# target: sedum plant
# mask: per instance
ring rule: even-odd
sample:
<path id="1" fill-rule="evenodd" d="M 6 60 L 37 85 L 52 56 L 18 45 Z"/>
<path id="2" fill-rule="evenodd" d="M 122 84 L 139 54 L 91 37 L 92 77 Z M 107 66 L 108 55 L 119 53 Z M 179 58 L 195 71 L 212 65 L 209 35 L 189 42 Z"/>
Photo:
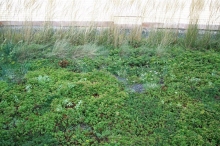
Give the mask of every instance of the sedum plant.
<path id="1" fill-rule="evenodd" d="M 116 139 L 112 138 L 118 133 L 117 124 L 127 116 L 127 112 L 122 109 L 124 102 L 128 95 L 124 92 L 122 87 L 118 82 L 115 77 L 108 73 L 101 71 L 95 71 L 87 73 L 76 73 L 65 70 L 47 69 L 43 68 L 36 71 L 28 72 L 25 77 L 26 81 L 24 84 L 11 86 L 1 80 L 0 89 L 1 98 L 0 107 L 0 111 L 2 115 L 0 119 L 0 140 L 1 138 L 0 145 L 40 145 L 44 144 L 51 145 L 86 145 L 108 143 L 117 143 Z"/>

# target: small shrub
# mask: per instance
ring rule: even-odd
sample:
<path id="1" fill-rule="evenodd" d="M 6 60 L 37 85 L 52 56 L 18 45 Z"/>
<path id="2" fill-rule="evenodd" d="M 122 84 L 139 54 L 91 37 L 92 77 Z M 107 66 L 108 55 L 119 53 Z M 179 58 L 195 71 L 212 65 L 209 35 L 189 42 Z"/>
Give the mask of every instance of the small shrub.
<path id="1" fill-rule="evenodd" d="M 8 63 L 12 63 L 14 60 L 14 51 L 15 43 L 14 45 L 11 41 L 5 40 L 0 46 L 0 51 L 1 55 L 0 58 L 0 62 L 1 64 Z"/>

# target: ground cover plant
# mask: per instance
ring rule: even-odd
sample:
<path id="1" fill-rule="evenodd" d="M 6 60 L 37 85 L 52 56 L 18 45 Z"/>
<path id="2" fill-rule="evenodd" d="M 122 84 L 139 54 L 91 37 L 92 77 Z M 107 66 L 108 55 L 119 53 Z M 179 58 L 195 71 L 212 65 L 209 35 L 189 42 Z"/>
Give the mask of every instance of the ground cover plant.
<path id="1" fill-rule="evenodd" d="M 23 35 L 25 30 L 17 30 L 5 27 L 1 28 L 0 43 L 0 120 L 0 145 L 208 145 L 213 146 L 220 145 L 220 42 L 219 31 L 200 33 L 198 29 L 192 26 L 184 33 L 179 33 L 175 30 L 160 30 L 150 31 L 148 35 L 141 36 L 131 31 L 115 28 L 105 29 L 101 31 L 91 28 L 78 28 L 70 28 L 70 30 L 59 30 L 48 28 L 32 32 L 30 37 Z"/>

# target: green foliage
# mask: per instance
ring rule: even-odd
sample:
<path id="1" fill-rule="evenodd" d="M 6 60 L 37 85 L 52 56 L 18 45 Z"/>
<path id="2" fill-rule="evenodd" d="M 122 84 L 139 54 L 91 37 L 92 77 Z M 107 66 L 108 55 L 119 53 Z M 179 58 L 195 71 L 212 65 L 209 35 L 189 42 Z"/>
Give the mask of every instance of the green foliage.
<path id="1" fill-rule="evenodd" d="M 13 58 L 14 54 L 13 50 L 15 46 L 15 44 L 14 44 L 10 41 L 5 40 L 1 45 L 0 48 L 0 55 L 1 53 L 0 59 L 0 63 L 2 64 L 10 62 L 10 63 L 13 62 Z"/>
<path id="2" fill-rule="evenodd" d="M 128 39 L 128 43 L 134 48 L 137 48 L 141 46 L 143 41 L 142 38 L 141 33 L 142 35 L 142 28 L 140 27 L 134 27 L 136 28 L 132 28 L 130 31 Z"/>
<path id="3" fill-rule="evenodd" d="M 210 39 L 207 44 L 209 46 L 206 48 L 210 49 L 213 49 L 217 51 L 219 51 L 220 49 L 220 30 L 217 30 L 215 34 L 214 33 L 210 33 L 212 34 Z"/>
<path id="4" fill-rule="evenodd" d="M 38 28 L 34 28 L 28 25 L 17 29 L 4 27 L 0 28 L 0 38 L 1 38 L 0 42 L 2 43 L 6 40 L 10 40 L 14 44 L 21 42 L 29 44 L 56 44 L 57 41 L 67 40 L 67 42 L 73 46 L 76 46 L 90 44 L 97 44 L 102 46 L 113 47 L 119 47 L 124 44 L 127 43 L 134 48 L 138 48 L 145 44 L 155 47 L 156 46 L 162 47 L 172 46 L 178 44 L 188 48 L 199 49 L 212 49 L 219 50 L 219 30 L 214 31 L 208 30 L 199 30 L 197 24 L 190 24 L 185 32 L 180 32 L 180 30 L 174 29 L 152 29 L 147 32 L 147 36 L 142 35 L 143 31 L 142 27 L 135 27 L 131 29 L 120 28 L 116 26 L 112 26 L 108 28 L 97 28 L 92 26 L 90 27 L 81 27 L 59 28 L 53 28 L 48 24 L 43 27 Z"/>
<path id="5" fill-rule="evenodd" d="M 202 50 L 209 50 L 213 49 L 219 51 L 219 30 L 214 31 L 208 30 L 199 30 L 197 25 L 190 24 L 188 28 L 185 35 L 184 41 L 185 47 L 193 49 Z"/>
<path id="6" fill-rule="evenodd" d="M 185 37 L 185 46 L 191 48 L 195 48 L 198 37 L 198 32 L 199 32 L 197 24 L 190 24 L 188 27 Z"/>
<path id="7" fill-rule="evenodd" d="M 14 56 L 15 60 L 20 61 L 22 62 L 26 60 L 40 58 L 45 57 L 45 52 L 46 54 L 48 50 L 49 52 L 49 46 L 50 48 L 51 44 L 45 45 L 37 44 L 33 44 L 21 43 L 15 47 L 14 50 Z"/>
<path id="8" fill-rule="evenodd" d="M 146 40 L 134 31 L 129 31 L 113 28 L 97 31 L 90 28 L 76 30 L 72 28 L 68 30 L 45 30 L 45 38 L 41 38 L 41 31 L 36 31 L 31 39 L 17 31 L 5 32 L 1 34 L 1 38 L 5 37 L 0 46 L 1 57 L 0 66 L 0 145 L 219 145 L 220 106 L 219 102 L 220 96 L 219 92 L 220 84 L 219 80 L 220 76 L 219 32 L 204 31 L 204 34 L 194 29 L 183 37 L 177 38 L 179 34 L 170 29 L 156 32 L 152 31 Z M 66 61 L 68 64 L 65 69 L 60 66 L 61 61 Z"/>
<path id="9" fill-rule="evenodd" d="M 146 43 L 151 46 L 161 47 L 161 46 L 165 47 L 171 45 L 176 44 L 178 40 L 178 30 L 166 29 L 152 29 L 151 31 L 150 29 L 149 35 L 146 40 Z"/>
<path id="10" fill-rule="evenodd" d="M 104 29 L 100 30 L 99 35 L 97 35 L 97 38 L 96 43 L 99 45 L 109 46 L 113 46 L 114 42 L 114 29 L 112 28 L 108 29 Z"/>
<path id="11" fill-rule="evenodd" d="M 116 141 L 110 137 L 117 133 L 118 129 L 116 127 L 118 122 L 127 117 L 127 113 L 122 108 L 127 95 L 122 89 L 114 77 L 108 73 L 97 71 L 81 74 L 70 72 L 63 70 L 45 69 L 41 69 L 37 71 L 30 72 L 25 76 L 26 80 L 26 84 L 9 86 L 5 82 L 1 82 L 1 96 L 0 109 L 2 116 L 0 124 L 1 124 L 1 145 L 15 144 L 19 145 L 23 144 L 26 145 L 31 144 L 35 145 L 46 144 L 52 145 L 56 144 L 69 145 L 76 145 L 109 142 Z"/>

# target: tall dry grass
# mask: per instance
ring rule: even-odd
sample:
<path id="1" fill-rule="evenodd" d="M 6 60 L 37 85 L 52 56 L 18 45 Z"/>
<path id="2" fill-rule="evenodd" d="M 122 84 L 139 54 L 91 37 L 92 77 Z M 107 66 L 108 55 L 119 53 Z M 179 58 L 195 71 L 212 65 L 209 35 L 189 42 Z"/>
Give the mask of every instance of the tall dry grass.
<path id="1" fill-rule="evenodd" d="M 56 0 L 49 0 L 45 1 L 41 0 L 19 0 L 19 6 L 14 4 L 15 0 L 0 0 L 0 19 L 5 19 L 5 16 L 16 18 L 16 20 L 23 20 L 24 24 L 18 29 L 7 27 L 3 27 L 1 30 L 0 42 L 2 42 L 6 39 L 15 42 L 24 41 L 28 43 L 54 43 L 58 40 L 69 40 L 72 45 L 81 45 L 95 43 L 101 45 L 112 45 L 116 47 L 128 42 L 134 47 L 138 47 L 143 41 L 149 44 L 155 45 L 160 47 L 167 46 L 174 43 L 178 43 L 178 30 L 183 20 L 183 18 L 188 20 L 188 26 L 183 43 L 187 47 L 196 47 L 201 42 L 207 46 L 210 44 L 213 32 L 211 31 L 207 31 L 203 37 L 198 37 L 200 24 L 202 20 L 200 15 L 205 11 L 209 11 L 206 23 L 208 29 L 210 29 L 210 25 L 215 24 L 219 21 L 220 23 L 220 18 L 218 15 L 220 8 L 220 2 L 217 0 L 191 0 L 188 2 L 181 0 L 160 1 L 158 0 L 114 0 L 109 1 L 107 0 L 100 1 L 94 0 L 93 4 L 89 5 L 87 0 L 74 0 L 63 2 Z M 142 33 L 142 26 L 138 24 L 128 31 L 120 25 L 112 25 L 107 28 L 101 29 L 91 23 L 91 25 L 87 27 L 75 27 L 75 22 L 84 20 L 93 21 L 99 21 L 104 20 L 114 21 L 114 16 L 125 17 L 129 20 L 131 16 L 136 16 L 141 18 L 141 22 L 149 21 L 160 22 L 164 24 L 162 25 L 149 27 L 150 32 L 147 37 L 143 38 Z M 62 20 L 65 21 L 69 21 L 71 25 L 69 28 L 64 28 L 62 25 L 54 29 L 52 21 Z M 40 19 L 43 18 L 44 22 L 40 28 L 33 26 L 32 20 Z M 173 26 L 175 29 L 169 27 L 171 23 L 176 25 Z M 188 18 L 185 17 L 185 13 L 188 13 Z M 157 28 L 169 28 L 167 30 Z M 24 18 L 20 18 L 22 13 Z"/>

